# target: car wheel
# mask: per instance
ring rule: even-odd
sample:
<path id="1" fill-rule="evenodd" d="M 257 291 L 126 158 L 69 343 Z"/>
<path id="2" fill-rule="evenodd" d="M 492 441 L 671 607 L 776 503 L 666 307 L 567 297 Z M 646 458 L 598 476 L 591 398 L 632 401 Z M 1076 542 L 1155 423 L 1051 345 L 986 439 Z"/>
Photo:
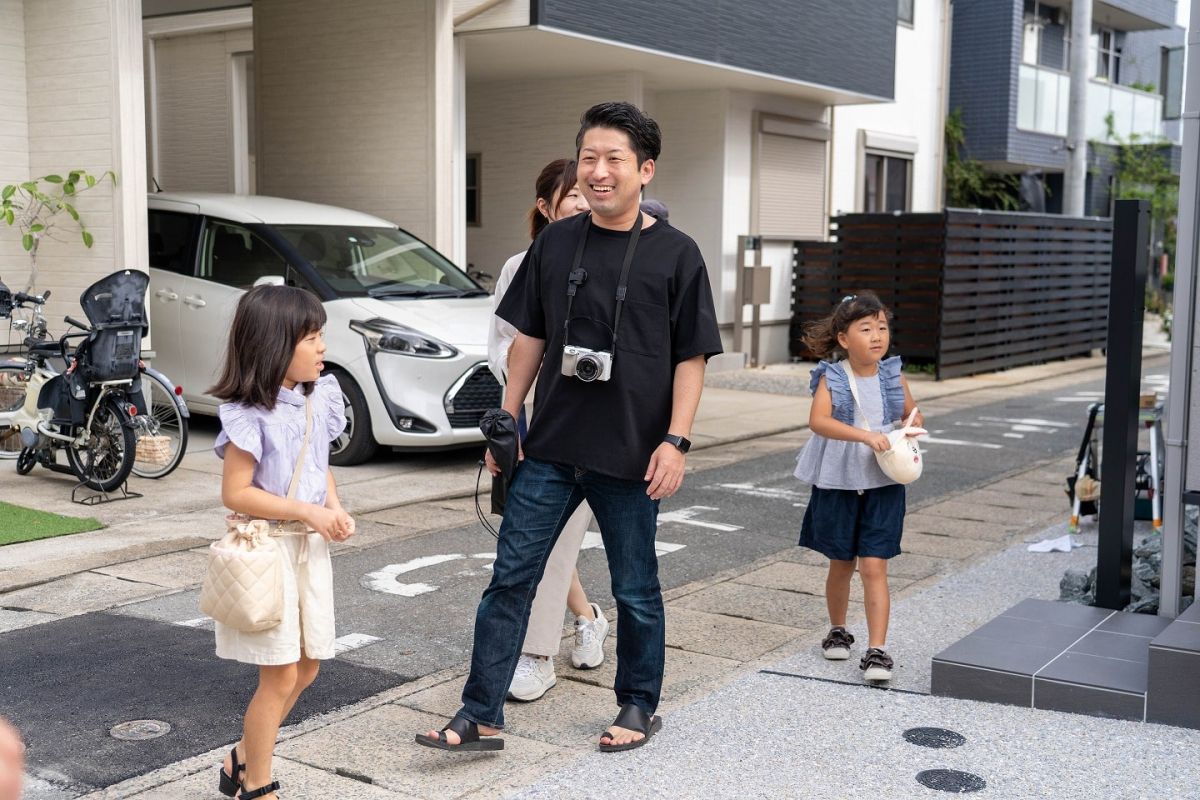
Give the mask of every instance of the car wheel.
<path id="1" fill-rule="evenodd" d="M 344 398 L 347 425 L 341 435 L 330 444 L 330 464 L 336 466 L 352 466 L 370 459 L 375 453 L 377 445 L 373 438 L 370 416 L 365 397 L 353 379 L 347 374 L 339 370 L 332 371 L 337 379 Z"/>

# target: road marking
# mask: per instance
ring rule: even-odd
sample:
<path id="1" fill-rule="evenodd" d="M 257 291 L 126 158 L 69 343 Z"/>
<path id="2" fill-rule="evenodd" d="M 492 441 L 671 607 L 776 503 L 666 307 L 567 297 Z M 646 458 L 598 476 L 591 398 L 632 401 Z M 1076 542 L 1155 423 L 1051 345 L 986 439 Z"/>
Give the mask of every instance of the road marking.
<path id="1" fill-rule="evenodd" d="M 770 499 L 793 500 L 804 499 L 807 495 L 793 490 L 780 488 L 762 487 L 749 483 L 724 483 L 706 487 L 724 489 L 743 495 Z"/>
<path id="2" fill-rule="evenodd" d="M 493 552 L 468 555 L 459 553 L 421 557 L 399 564 L 390 564 L 381 569 L 364 575 L 359 584 L 370 590 L 407 597 L 415 597 L 437 591 L 439 586 L 422 582 L 404 583 L 398 581 L 396 577 L 424 568 L 457 560 L 474 559 L 488 559 L 494 561 L 496 554 Z M 485 569 L 491 569 L 489 564 Z"/>
<path id="3" fill-rule="evenodd" d="M 992 422 L 1005 423 L 1015 425 L 1057 428 L 1073 428 L 1075 424 L 1037 418 L 1002 418 L 987 416 L 982 416 L 978 419 L 988 422 Z"/>
<path id="4" fill-rule="evenodd" d="M 334 650 L 335 656 L 340 655 L 346 652 L 357 649 L 382 640 L 383 638 L 359 633 L 354 633 L 338 637 L 334 641 Z"/>
<path id="5" fill-rule="evenodd" d="M 952 439 L 936 438 L 932 436 L 924 436 L 919 439 L 921 444 L 933 443 L 960 446 L 965 446 L 978 447 L 986 449 L 1003 449 L 1003 445 L 990 443 Z"/>
<path id="6" fill-rule="evenodd" d="M 194 628 L 198 628 L 203 627 L 212 621 L 210 617 L 205 616 L 201 617 L 177 622 L 173 623 L 180 626 Z"/>
<path id="7" fill-rule="evenodd" d="M 592 549 L 605 550 L 601 534 L 597 531 L 590 530 L 586 532 L 581 545 L 581 550 Z M 686 545 L 664 542 L 656 540 L 655 545 L 656 551 L 656 555 L 660 557 L 670 553 L 684 549 Z"/>
<path id="8" fill-rule="evenodd" d="M 671 512 L 658 514 L 658 522 L 660 526 L 667 522 L 694 526 L 724 532 L 731 532 L 742 530 L 742 526 L 738 526 L 695 519 L 698 514 L 705 511 L 718 511 L 717 507 L 699 506 L 691 506 Z"/>
<path id="9" fill-rule="evenodd" d="M 1023 439 L 1025 434 L 1019 433 L 1006 432 L 1001 435 L 1006 438 Z"/>

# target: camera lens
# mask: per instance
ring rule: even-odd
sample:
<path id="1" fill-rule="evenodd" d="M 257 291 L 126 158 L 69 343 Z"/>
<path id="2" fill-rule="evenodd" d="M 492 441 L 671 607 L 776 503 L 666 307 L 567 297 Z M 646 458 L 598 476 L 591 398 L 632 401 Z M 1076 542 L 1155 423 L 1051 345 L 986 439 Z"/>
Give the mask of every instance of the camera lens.
<path id="1" fill-rule="evenodd" d="M 577 360 L 576 367 L 576 376 L 581 380 L 585 382 L 590 382 L 594 381 L 599 377 L 601 370 L 601 365 L 594 355 L 583 355 Z"/>

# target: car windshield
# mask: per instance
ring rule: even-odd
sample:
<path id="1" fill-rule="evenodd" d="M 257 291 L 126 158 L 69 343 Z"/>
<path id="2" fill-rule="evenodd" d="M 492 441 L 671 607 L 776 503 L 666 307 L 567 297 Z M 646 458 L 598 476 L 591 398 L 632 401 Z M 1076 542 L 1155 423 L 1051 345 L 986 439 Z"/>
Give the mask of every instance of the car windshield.
<path id="1" fill-rule="evenodd" d="M 364 296 L 390 298 L 451 297 L 482 296 L 487 294 L 474 281 L 435 250 L 412 236 L 396 229 L 316 225 L 283 225 L 274 227 L 314 268 L 339 296 Z"/>

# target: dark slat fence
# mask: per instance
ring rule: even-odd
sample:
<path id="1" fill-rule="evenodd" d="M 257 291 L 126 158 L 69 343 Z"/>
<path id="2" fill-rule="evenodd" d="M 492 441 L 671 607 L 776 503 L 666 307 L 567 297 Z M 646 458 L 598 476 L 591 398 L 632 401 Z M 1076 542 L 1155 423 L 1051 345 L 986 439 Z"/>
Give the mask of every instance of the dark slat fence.
<path id="1" fill-rule="evenodd" d="M 805 323 L 826 315 L 836 301 L 861 289 L 874 289 L 894 313 L 893 342 L 908 362 L 933 364 L 938 378 L 961 376 L 1090 353 L 1105 346 L 1111 251 L 1111 221 L 1106 219 L 952 210 L 931 214 L 852 214 L 832 219 L 832 242 L 796 241 L 794 249 L 791 348 L 792 357 L 812 358 L 799 337 Z"/>

